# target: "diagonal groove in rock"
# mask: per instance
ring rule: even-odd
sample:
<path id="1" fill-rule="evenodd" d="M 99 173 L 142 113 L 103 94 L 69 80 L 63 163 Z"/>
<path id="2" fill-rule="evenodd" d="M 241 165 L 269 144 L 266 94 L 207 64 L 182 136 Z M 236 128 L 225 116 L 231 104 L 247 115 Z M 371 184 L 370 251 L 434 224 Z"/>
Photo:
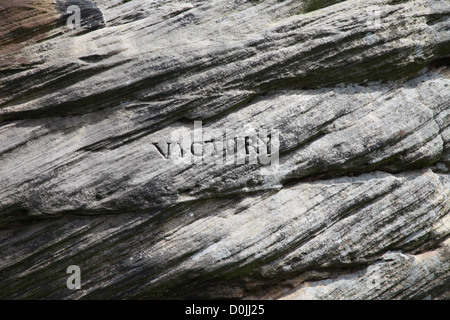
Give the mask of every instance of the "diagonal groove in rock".
<path id="1" fill-rule="evenodd" d="M 338 297 L 342 299 L 384 299 L 388 296 L 392 299 L 429 299 L 435 296 L 446 292 L 450 281 L 448 274 L 445 270 L 449 268 L 449 241 L 447 240 L 443 246 L 432 251 L 416 255 L 412 255 L 399 252 L 391 252 L 383 255 L 382 260 L 356 273 L 325 280 L 300 284 L 289 292 L 282 295 L 282 299 L 334 299 Z"/>
<path id="2" fill-rule="evenodd" d="M 56 8 L 51 0 L 27 0 L 19 4 L 5 0 L 9 8 L 0 5 L 0 15 L 11 14 L 0 23 L 0 283 L 0 298 L 218 298 L 356 298 L 387 299 L 448 298 L 450 215 L 450 141 L 449 2 L 436 0 L 399 1 L 385 0 L 189 1 L 58 0 Z M 224 149 L 214 145 L 216 139 L 226 138 L 226 129 L 241 132 L 246 161 L 253 150 L 246 143 L 251 130 L 270 132 L 270 140 L 279 132 L 279 167 L 270 173 L 262 163 L 223 163 Z M 183 162 L 179 154 L 193 154 L 194 146 L 184 149 L 177 145 L 176 134 L 192 135 L 193 122 L 200 120 L 203 128 L 201 163 Z M 92 11 L 80 30 L 67 31 L 65 6 L 76 3 Z M 74 264 L 82 267 L 82 290 L 66 290 L 66 267 Z M 1 26 L 17 18 L 7 35 Z"/>
<path id="3" fill-rule="evenodd" d="M 73 259 L 85 260 L 84 255 L 93 250 L 97 254 L 106 255 L 115 262 L 114 267 L 129 271 L 125 277 L 123 271 L 116 275 L 114 270 L 107 274 L 103 270 L 100 275 L 108 278 L 105 284 L 109 291 L 120 281 L 125 287 L 129 281 L 139 279 L 146 284 L 126 292 L 131 296 L 150 293 L 162 283 L 169 279 L 182 286 L 182 278 L 193 285 L 196 278 L 186 278 L 185 273 L 203 274 L 200 281 L 209 281 L 221 275 L 238 273 L 231 278 L 242 276 L 238 270 L 254 261 L 269 261 L 285 255 L 283 249 L 289 247 L 289 243 L 297 243 L 298 248 L 278 261 L 285 268 L 269 264 L 265 267 L 255 267 L 243 273 L 260 274 L 266 277 L 282 277 L 297 272 L 357 264 L 366 264 L 374 260 L 391 246 L 395 246 L 402 234 L 403 219 L 392 219 L 398 215 L 411 223 L 406 234 L 414 234 L 413 230 L 429 232 L 438 216 L 428 215 L 428 207 L 438 206 L 441 210 L 440 217 L 447 215 L 449 208 L 448 201 L 443 201 L 442 197 L 448 198 L 448 188 L 443 188 L 440 177 L 429 171 L 422 174 L 404 174 L 396 176 L 378 173 L 354 178 L 346 178 L 302 184 L 281 191 L 272 197 L 261 200 L 257 198 L 246 198 L 252 205 L 237 215 L 228 214 L 222 218 L 208 216 L 186 225 L 168 237 L 163 237 L 151 246 L 146 239 L 156 232 L 140 232 L 140 238 L 133 240 L 137 245 L 130 251 L 122 251 L 116 246 L 121 246 L 121 235 L 109 232 L 108 223 L 102 223 L 97 231 L 80 235 L 72 240 L 81 243 L 90 239 L 85 245 L 71 248 L 70 243 L 64 245 L 77 253 Z M 354 247 L 344 255 L 345 250 L 336 249 L 336 237 L 342 237 L 342 244 Z M 91 297 L 101 296 L 102 289 L 96 293 L 93 283 L 92 291 L 88 288 L 81 294 Z M 324 224 L 326 231 L 318 234 L 309 232 L 317 224 Z M 9 272 L 17 272 L 14 268 L 26 268 L 27 264 L 14 264 L 3 274 L 6 278 Z M 335 186 L 343 190 L 327 200 L 325 196 Z M 347 209 L 363 204 L 364 208 L 353 212 L 351 216 L 344 214 Z M 317 206 L 309 211 L 298 205 L 302 202 Z M 308 242 L 297 242 L 303 235 L 313 236 Z M 134 227 L 124 225 L 118 228 L 131 233 Z M 263 213 L 266 218 L 258 220 L 258 226 L 253 216 Z M 450 230 L 444 231 L 434 242 L 448 236 Z M 15 254 L 27 249 L 26 241 Z M 377 233 L 367 230 L 367 226 L 378 228 Z M 56 265 L 62 261 L 47 258 L 47 263 L 51 261 Z M 296 262 L 291 257 L 299 255 L 304 257 Z M 416 220 L 421 216 L 428 217 L 423 221 Z M 36 267 L 32 274 L 43 271 Z M 369 200 L 371 191 L 376 198 Z M 205 264 L 210 258 L 216 262 Z M 392 197 L 399 197 L 396 202 L 392 202 Z M 336 223 L 331 215 L 339 217 Z M 196 215 L 196 211 L 188 210 L 191 214 Z M 288 224 L 286 219 L 295 219 Z M 92 270 L 97 277 L 99 271 Z M 45 251 L 53 250 L 50 245 Z M 313 243 L 323 243 L 319 247 Z M 84 276 L 90 278 L 90 272 Z M 448 176 L 441 176 L 448 181 Z M 328 241 L 329 236 L 335 241 Z M 252 228 L 246 226 L 251 222 Z M 357 194 L 364 195 L 361 199 Z M 161 225 L 157 228 L 167 228 Z M 243 221 L 236 223 L 236 219 Z M 360 228 L 366 229 L 363 233 Z M 401 248 L 407 247 L 404 243 Z M 282 271 L 276 272 L 279 267 Z M 242 243 L 243 236 L 246 241 Z"/>
<path id="4" fill-rule="evenodd" d="M 242 186 L 249 192 L 259 191 L 264 181 L 260 166 L 244 165 L 220 166 L 213 164 L 177 164 L 176 159 L 166 159 L 159 154 L 154 142 L 169 143 L 172 133 L 177 130 L 189 130 L 190 125 L 178 123 L 153 132 L 145 132 L 147 124 L 140 108 L 120 109 L 101 111 L 96 114 L 61 118 L 47 118 L 45 126 L 38 120 L 25 120 L 0 127 L 0 137 L 5 142 L 0 163 L 5 170 L 0 179 L 3 187 L 0 193 L 3 209 L 20 207 L 34 214 L 42 214 L 85 210 L 89 212 L 120 211 L 118 200 L 124 202 L 129 209 L 159 208 L 192 199 L 243 191 Z M 258 128 L 280 129 L 280 172 L 274 176 L 281 183 L 316 175 L 332 176 L 337 171 L 359 173 L 384 168 L 395 172 L 436 162 L 446 150 L 448 135 L 441 135 L 441 128 L 435 119 L 442 123 L 441 113 L 448 107 L 448 79 L 437 74 L 430 74 L 411 80 L 411 88 L 382 86 L 374 90 L 356 86 L 315 91 L 289 91 L 264 97 L 229 115 L 206 124 L 205 130 L 239 129 L 246 123 Z M 428 88 L 440 88 L 425 98 L 416 92 L 424 92 Z M 91 146 L 105 144 L 109 147 L 90 151 Z M 16 158 L 27 159 L 19 168 L 15 165 Z M 138 130 L 143 130 L 140 135 L 128 141 L 124 137 L 135 135 Z M 115 140 L 124 142 L 113 148 L 108 143 Z M 71 194 L 70 198 L 62 199 L 60 194 Z M 127 189 L 114 187 L 128 183 Z M 40 197 L 33 192 L 39 186 Z M 80 181 L 78 186 L 72 184 L 73 179 Z M 354 100 L 348 103 L 346 99 L 351 95 Z M 315 99 L 326 93 L 326 99 Z M 14 193 L 18 187 L 22 190 L 21 194 Z M 437 113 L 426 106 L 432 104 Z M 113 168 L 123 168 L 115 174 Z M 45 151 L 48 144 L 53 147 Z M 33 123 L 39 123 L 39 130 Z M 36 153 L 36 158 L 28 156 Z"/>
<path id="5" fill-rule="evenodd" d="M 365 62 L 368 65 L 363 68 L 355 67 L 347 68 L 345 60 L 352 60 L 344 54 L 337 64 L 332 62 L 328 64 L 325 60 L 321 65 L 316 55 L 310 59 L 302 62 L 302 66 L 306 66 L 311 63 L 317 63 L 318 67 L 311 70 L 305 67 L 299 68 L 288 69 L 284 73 L 282 67 L 284 63 L 290 64 L 282 59 L 275 60 L 274 65 L 276 65 L 277 74 L 270 73 L 270 65 L 263 63 L 265 52 L 254 51 L 253 55 L 255 60 L 254 63 L 249 61 L 245 62 L 239 54 L 234 61 L 230 61 L 227 65 L 223 65 L 224 58 L 219 56 L 216 60 L 208 57 L 215 55 L 214 51 L 207 53 L 206 57 L 196 56 L 197 60 L 186 61 L 182 61 L 175 57 L 169 57 L 159 56 L 160 52 L 158 50 L 148 51 L 146 55 L 138 59 L 134 62 L 117 67 L 94 78 L 80 81 L 75 85 L 70 86 L 54 94 L 46 95 L 41 98 L 34 99 L 29 102 L 7 107 L 9 99 L 3 100 L 1 114 L 4 119 L 14 119 L 16 114 L 22 118 L 28 115 L 35 117 L 39 117 L 39 109 L 43 108 L 44 114 L 46 109 L 52 110 L 52 113 L 61 115 L 69 113 L 76 113 L 76 104 L 83 104 L 83 112 L 90 109 L 94 110 L 101 107 L 100 100 L 95 97 L 107 99 L 108 103 L 102 104 L 109 107 L 119 104 L 120 97 L 125 94 L 129 95 L 133 92 L 137 98 L 142 97 L 164 94 L 166 96 L 176 94 L 180 96 L 180 103 L 188 92 L 191 95 L 203 87 L 211 93 L 201 98 L 199 102 L 210 98 L 215 93 L 224 98 L 225 92 L 219 93 L 218 89 L 223 90 L 223 83 L 227 83 L 229 78 L 241 81 L 238 85 L 241 89 L 255 90 L 259 81 L 265 81 L 263 77 L 257 76 L 257 72 L 266 70 L 264 77 L 268 76 L 267 81 L 280 81 L 276 78 L 296 79 L 296 86 L 316 86 L 318 82 L 322 85 L 327 85 L 343 82 L 357 82 L 365 80 L 358 77 L 358 72 L 363 72 L 365 78 L 369 74 L 373 74 L 375 78 L 387 79 L 385 72 L 389 72 L 395 75 L 395 70 L 399 70 L 399 74 L 411 75 L 431 61 L 431 53 L 429 46 L 439 46 L 448 47 L 448 37 L 445 32 L 441 32 L 439 37 L 433 40 L 431 36 L 425 42 L 437 41 L 437 44 L 426 44 L 423 39 L 415 38 L 418 32 L 414 30 L 422 28 L 422 26 L 427 24 L 419 19 L 432 13 L 428 6 L 428 1 L 415 1 L 406 3 L 408 4 L 405 10 L 404 5 L 393 11 L 392 16 L 382 17 L 385 19 L 386 29 L 380 30 L 387 43 L 392 35 L 383 33 L 389 29 L 391 22 L 396 24 L 398 16 L 404 16 L 416 20 L 417 18 L 417 23 L 411 23 L 412 30 L 409 30 L 413 36 L 410 40 L 406 35 L 403 39 L 409 51 L 414 48 L 412 44 L 423 47 L 423 60 L 415 59 L 418 61 L 411 61 L 409 65 L 402 65 L 408 60 L 404 57 L 409 54 L 404 50 L 399 51 L 395 49 L 389 51 L 389 45 L 381 46 L 386 51 L 375 53 L 374 59 L 383 55 L 390 55 L 391 63 L 387 63 L 384 59 L 384 64 L 376 67 L 374 70 L 369 70 L 374 63 L 368 63 L 370 54 L 370 50 L 360 52 L 351 55 L 352 57 L 366 55 Z M 333 10 L 325 8 L 323 13 L 320 13 L 319 17 L 327 17 L 326 19 L 331 25 L 341 18 L 338 8 L 345 8 L 347 13 L 351 4 L 354 8 L 354 17 L 361 17 L 362 14 L 366 15 L 366 9 L 371 3 L 363 4 L 356 1 L 346 1 L 333 6 Z M 111 45 L 107 48 L 101 47 L 101 43 L 107 43 L 108 39 L 102 38 L 102 42 L 96 41 L 91 41 L 94 37 L 98 39 L 97 33 L 107 32 L 108 27 L 88 34 L 79 36 L 77 43 L 84 43 L 84 47 L 94 55 L 99 54 L 98 50 L 104 50 L 117 51 L 117 46 Z M 121 70 L 126 67 L 129 70 L 141 70 L 138 74 L 128 76 L 134 88 L 129 93 L 126 85 L 124 88 L 122 79 L 114 79 L 114 75 Z M 177 29 L 170 28 L 169 33 L 166 37 L 157 39 L 157 35 L 153 34 L 153 29 L 150 34 L 153 40 L 153 47 L 163 46 L 167 47 L 163 39 L 177 39 Z M 211 72 L 215 75 L 213 79 L 204 72 L 190 74 L 192 67 L 198 64 L 198 60 L 203 65 L 215 65 L 217 70 Z M 159 70 L 167 74 L 166 81 L 159 84 L 148 87 L 148 82 L 153 82 L 153 78 L 158 77 L 159 71 L 152 71 L 147 66 L 143 71 L 144 62 L 148 63 L 152 61 L 152 70 Z M 174 54 L 179 50 L 186 50 L 194 55 L 195 41 L 188 44 L 183 40 L 176 47 L 180 49 L 174 49 Z M 117 54 L 106 60 L 113 64 L 119 61 L 127 60 L 133 56 L 133 52 L 121 54 Z M 66 54 L 61 56 L 69 56 L 62 61 L 59 57 L 60 63 L 66 64 L 68 61 L 75 61 L 80 50 L 73 51 L 65 49 Z M 190 15 L 198 16 L 199 21 L 202 21 L 202 17 L 212 13 L 208 10 L 202 11 L 197 8 L 190 10 Z M 245 46 L 246 40 L 238 40 L 234 46 L 246 55 L 247 49 Z M 110 43 L 119 42 L 118 48 L 121 48 L 120 42 L 122 35 L 117 35 L 108 33 L 104 36 L 111 38 Z M 364 34 L 371 33 L 361 21 L 362 26 L 356 27 L 362 38 Z M 186 28 L 193 28 L 192 32 L 200 32 L 202 24 L 197 25 L 189 25 L 181 29 L 186 33 Z M 267 32 L 267 36 L 270 40 L 270 28 L 265 31 L 261 31 L 256 25 L 252 27 L 254 34 Z M 240 28 L 239 22 L 233 27 L 222 21 L 217 28 L 219 32 L 222 25 L 227 28 Z M 84 88 L 89 81 L 91 89 L 89 95 L 92 99 L 86 97 Z M 438 13 L 444 16 L 448 14 L 450 7 L 442 6 L 443 11 Z M 299 34 L 311 32 L 320 34 L 320 30 L 309 29 L 311 30 L 301 30 Z M 389 1 L 374 1 L 381 9 L 386 8 L 382 5 L 390 2 Z M 184 110 L 195 109 L 195 102 L 182 107 Z M 296 60 L 301 61 L 303 58 L 297 49 L 292 49 L 292 54 L 301 56 Z M 349 24 L 353 24 L 353 13 L 350 16 L 343 19 Z M 348 69 L 344 76 L 341 72 L 333 71 L 333 68 L 340 70 L 344 67 Z M 10 81 L 14 79 L 21 79 L 21 75 L 16 75 L 11 78 L 7 78 L 3 81 Z M 286 47 L 284 43 L 275 43 L 274 48 Z M 298 6 L 292 2 L 286 2 L 285 6 Z M 109 97 L 102 94 L 108 86 Z M 170 70 L 176 71 L 176 73 L 168 77 Z M 319 47 L 315 49 L 319 52 L 326 52 Z M 439 56 L 449 55 L 445 50 Z M 233 107 L 231 103 L 228 105 L 223 105 L 224 108 Z M 222 47 L 227 50 L 229 49 L 228 45 L 223 44 Z M 42 65 L 54 65 L 54 63 L 47 62 Z M 272 86 L 271 84 L 270 88 L 280 88 L 280 85 Z M 67 48 L 74 47 L 67 41 Z M 337 50 L 334 54 L 339 57 L 340 53 Z M 219 44 L 221 40 L 219 38 L 214 40 Z M 306 14 L 305 19 L 313 19 Z M 212 42 L 210 48 L 217 47 Z M 196 113 L 203 113 L 207 110 L 201 110 Z M 405 31 L 398 30 L 402 36 Z M 303 19 L 303 15 L 298 15 L 299 19 Z M 85 51 L 82 56 L 89 56 Z M 163 84 L 170 80 L 170 85 Z M 331 37 L 330 41 L 335 42 L 336 40 Z M 252 38 L 248 34 L 245 39 Z M 179 86 L 182 79 L 183 87 Z M 234 10 L 239 10 L 239 4 Z M 436 28 L 445 21 L 433 27 Z M 430 33 L 432 35 L 433 31 L 427 29 Z M 136 41 L 139 39 L 132 39 L 129 41 Z M 141 81 L 143 85 L 136 85 Z M 318 75 L 321 78 L 314 80 Z M 321 76 L 322 74 L 326 74 L 325 78 Z M 247 82 L 245 77 L 250 77 Z M 58 51 L 55 47 L 55 55 Z M 397 62 L 395 57 L 400 58 Z M 38 46 L 36 48 L 31 50 L 38 50 Z M 259 95 L 261 92 L 254 92 Z M 229 37 L 234 37 L 229 33 Z M 131 51 L 129 47 L 126 51 Z M 96 101 L 95 106 L 92 101 Z M 267 42 L 266 37 L 263 41 Z M 277 23 L 275 20 L 271 23 Z M 158 32 L 164 32 L 159 29 Z M 289 23 L 293 23 L 288 19 Z"/>

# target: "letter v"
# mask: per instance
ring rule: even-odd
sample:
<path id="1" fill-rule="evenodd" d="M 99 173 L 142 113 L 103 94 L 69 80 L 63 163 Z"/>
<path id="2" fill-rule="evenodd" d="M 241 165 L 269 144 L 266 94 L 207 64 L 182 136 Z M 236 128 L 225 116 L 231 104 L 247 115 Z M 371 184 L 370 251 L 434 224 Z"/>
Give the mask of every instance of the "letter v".
<path id="1" fill-rule="evenodd" d="M 164 152 L 162 148 L 157 144 L 159 143 L 153 143 L 153 144 L 161 155 L 166 159 L 168 159 L 170 154 L 169 153 L 170 147 L 170 143 L 166 143 L 167 147 L 166 148 L 166 152 Z"/>

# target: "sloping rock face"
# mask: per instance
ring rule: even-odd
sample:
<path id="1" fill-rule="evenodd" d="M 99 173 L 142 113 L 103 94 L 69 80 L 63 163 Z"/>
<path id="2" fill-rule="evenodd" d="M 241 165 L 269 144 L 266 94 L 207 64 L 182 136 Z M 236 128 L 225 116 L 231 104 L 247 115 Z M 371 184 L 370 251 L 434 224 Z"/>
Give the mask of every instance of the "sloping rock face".
<path id="1" fill-rule="evenodd" d="M 167 299 L 171 298 L 298 299 L 448 299 L 450 290 L 450 106 L 450 1 L 429 0 L 399 1 L 390 0 L 348 1 L 285 0 L 249 1 L 44 0 L 0 1 L 0 294 L 2 299 Z M 74 290 L 67 285 L 67 267 L 74 265 L 81 269 L 81 287 Z"/>

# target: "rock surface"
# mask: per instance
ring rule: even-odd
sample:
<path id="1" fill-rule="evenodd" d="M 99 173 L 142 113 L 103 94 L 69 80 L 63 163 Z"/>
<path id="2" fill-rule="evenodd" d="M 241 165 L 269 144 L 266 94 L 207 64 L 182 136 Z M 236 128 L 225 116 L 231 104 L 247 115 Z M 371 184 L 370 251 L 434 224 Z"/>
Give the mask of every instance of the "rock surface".
<path id="1" fill-rule="evenodd" d="M 0 8 L 0 92 L 0 299 L 193 298 L 316 299 L 449 299 L 450 282 L 450 177 L 447 172 L 450 167 L 450 2 L 434 0 L 303 1 L 216 1 L 28 0 L 23 2 L 3 1 Z M 67 266 L 78 265 L 83 273 L 80 291 L 66 288 Z M 80 8 L 80 25 L 70 28 L 66 21 L 74 18 L 73 6 Z"/>

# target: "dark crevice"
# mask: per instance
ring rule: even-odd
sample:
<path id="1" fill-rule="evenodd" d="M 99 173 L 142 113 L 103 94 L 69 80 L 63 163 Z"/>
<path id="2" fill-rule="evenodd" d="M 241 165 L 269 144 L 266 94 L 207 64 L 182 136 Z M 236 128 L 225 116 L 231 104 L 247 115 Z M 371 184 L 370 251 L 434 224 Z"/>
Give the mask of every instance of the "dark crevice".
<path id="1" fill-rule="evenodd" d="M 304 7 L 303 12 L 306 13 L 318 10 L 344 1 L 346 0 L 307 0 Z"/>
<path id="2" fill-rule="evenodd" d="M 435 70 L 439 69 L 443 67 L 450 67 L 450 56 L 446 56 L 432 61 L 428 66 L 430 70 Z"/>

